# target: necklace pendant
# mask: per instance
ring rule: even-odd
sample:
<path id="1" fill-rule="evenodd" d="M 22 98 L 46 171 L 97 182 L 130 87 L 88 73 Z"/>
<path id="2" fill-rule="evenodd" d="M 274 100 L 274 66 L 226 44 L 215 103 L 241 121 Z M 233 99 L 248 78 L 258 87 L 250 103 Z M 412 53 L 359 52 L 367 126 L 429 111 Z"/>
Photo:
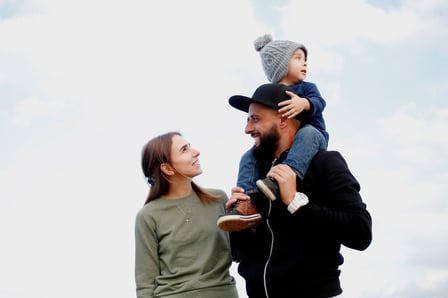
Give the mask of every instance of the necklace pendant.
<path id="1" fill-rule="evenodd" d="M 189 224 L 191 220 L 189 219 L 191 218 L 187 218 L 186 221 L 187 224 Z"/>

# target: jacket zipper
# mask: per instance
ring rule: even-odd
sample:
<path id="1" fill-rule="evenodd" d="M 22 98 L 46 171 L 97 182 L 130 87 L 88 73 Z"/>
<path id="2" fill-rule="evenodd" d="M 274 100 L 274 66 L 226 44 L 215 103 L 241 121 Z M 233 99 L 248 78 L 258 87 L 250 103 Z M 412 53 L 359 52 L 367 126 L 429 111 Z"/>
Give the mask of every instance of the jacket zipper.
<path id="1" fill-rule="evenodd" d="M 267 276 L 266 278 L 267 272 L 267 268 L 269 264 L 272 254 L 274 242 L 274 234 L 269 222 L 269 218 L 271 211 L 272 203 L 273 202 L 269 201 L 269 206 L 266 223 L 269 230 L 271 234 L 271 242 L 270 251 L 264 267 L 263 278 L 264 287 L 266 298 L 270 298 L 269 297 L 267 286 Z M 274 158 L 271 164 L 271 169 L 275 164 L 277 160 L 277 158 Z"/>
<path id="2" fill-rule="evenodd" d="M 267 268 L 270 262 L 271 257 L 272 255 L 274 240 L 274 234 L 269 222 L 269 217 L 271 210 L 272 202 L 269 202 L 268 217 L 266 220 L 267 226 L 271 234 L 271 242 L 269 254 L 264 267 L 263 278 L 264 287 L 266 298 L 270 298 L 269 297 L 267 286 Z"/>

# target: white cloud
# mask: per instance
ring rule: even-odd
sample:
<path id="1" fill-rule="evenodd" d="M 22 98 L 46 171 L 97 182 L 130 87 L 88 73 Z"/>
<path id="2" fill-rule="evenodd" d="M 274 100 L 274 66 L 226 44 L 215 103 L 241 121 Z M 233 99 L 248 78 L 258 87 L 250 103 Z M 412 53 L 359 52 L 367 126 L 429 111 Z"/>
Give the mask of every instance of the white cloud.
<path id="1" fill-rule="evenodd" d="M 404 6 L 397 7 L 384 10 L 360 0 L 352 0 L 339 3 L 334 1 L 320 0 L 318 1 L 290 1 L 283 11 L 285 17 L 282 21 L 282 28 L 287 36 L 297 36 L 299 40 L 330 46 L 336 46 L 346 44 L 353 48 L 360 42 L 370 42 L 376 44 L 399 44 L 422 34 L 439 30 L 444 30 L 436 26 L 441 19 L 436 10 L 446 4 L 439 1 L 426 2 L 419 6 L 414 4 L 421 2 L 404 2 Z M 425 7 L 424 11 L 420 10 L 423 5 Z"/>
<path id="2" fill-rule="evenodd" d="M 252 43 L 254 38 L 272 29 L 256 20 L 251 1 L 162 1 L 156 5 L 149 1 L 48 1 L 23 2 L 19 17 L 11 16 L 0 22 L 0 109 L 2 138 L 14 141 L 0 157 L 0 234 L 4 235 L 0 274 L 2 282 L 0 293 L 12 298 L 33 297 L 57 297 L 77 279 L 79 286 L 65 297 L 96 296 L 125 297 L 133 295 L 133 217 L 143 202 L 147 189 L 139 168 L 139 156 L 142 145 L 152 136 L 166 130 L 179 129 L 200 151 L 204 174 L 197 179 L 204 186 L 219 187 L 228 192 L 235 181 L 239 157 L 253 142 L 243 133 L 245 114 L 228 107 L 227 98 L 235 93 L 250 95 L 257 84 L 266 81 Z M 363 195 L 373 216 L 375 236 L 372 246 L 364 252 L 345 251 L 346 263 L 343 267 L 343 285 L 348 297 L 399 297 L 406 287 L 433 294 L 446 284 L 446 264 L 437 261 L 448 244 L 432 235 L 446 235 L 447 204 L 444 195 L 446 191 L 448 109 L 429 96 L 420 102 L 416 98 L 396 109 L 386 105 L 381 119 L 366 114 L 351 118 L 336 114 L 338 110 L 355 111 L 354 100 L 345 96 L 353 86 L 342 82 L 342 78 L 350 82 L 357 78 L 358 72 L 347 72 L 346 63 L 353 53 L 362 53 L 369 45 L 378 44 L 381 51 L 420 41 L 422 29 L 432 31 L 425 35 L 428 40 L 443 33 L 445 26 L 434 27 L 445 20 L 438 13 L 445 4 L 441 1 L 426 2 L 421 8 L 418 0 L 384 10 L 355 0 L 336 4 L 332 1 L 292 1 L 285 7 L 276 27 L 281 34 L 273 37 L 303 41 L 311 50 L 311 71 L 330 100 L 329 111 L 336 122 L 329 127 L 332 134 L 331 147 L 343 153 L 356 177 L 360 179 Z M 439 98 L 447 97 L 442 83 L 427 82 L 423 75 L 411 90 L 403 90 L 403 96 L 426 87 Z M 365 95 L 364 104 L 375 110 L 375 101 Z M 416 57 L 415 63 L 425 63 L 431 55 Z M 29 290 L 22 288 L 24 278 L 28 281 Z M 358 128 L 346 132 L 343 125 Z M 383 86 L 389 84 L 378 77 Z"/>
<path id="3" fill-rule="evenodd" d="M 400 154 L 397 158 L 403 159 L 413 164 L 419 164 L 421 165 L 429 163 L 435 156 L 443 163 L 448 159 L 448 140 L 444 137 L 448 124 L 448 108 L 439 109 L 433 106 L 425 106 L 424 109 L 412 101 L 404 106 L 391 118 L 381 121 L 385 135 L 391 144 L 398 147 Z"/>
<path id="4" fill-rule="evenodd" d="M 425 277 L 426 278 L 422 281 L 423 285 L 422 287 L 428 289 L 436 289 L 441 287 L 439 286 L 447 287 L 448 285 L 448 271 L 446 270 L 441 270 L 443 271 L 434 272 Z"/>
<path id="5" fill-rule="evenodd" d="M 27 126 L 33 122 L 52 115 L 58 113 L 62 111 L 64 107 L 61 102 L 44 102 L 35 97 L 31 97 L 19 102 L 14 108 L 11 116 L 13 124 L 23 126 Z"/>
<path id="6" fill-rule="evenodd" d="M 333 145 L 343 151 L 355 176 L 359 179 L 362 187 L 361 192 L 372 214 L 374 231 L 374 239 L 372 245 L 366 252 L 360 253 L 347 250 L 348 264 L 344 265 L 344 282 L 350 297 L 436 297 L 446 288 L 446 278 L 440 272 L 446 270 L 447 263 L 443 259 L 448 243 L 434 235 L 445 235 L 448 231 L 445 224 L 448 217 L 448 204 L 446 197 L 448 176 L 446 172 L 448 141 L 441 132 L 448 130 L 448 121 L 445 108 L 437 109 L 422 103 L 417 104 L 412 102 L 402 106 L 389 117 L 378 121 L 367 130 Z M 382 290 L 370 288 L 371 280 L 375 280 L 375 287 Z M 382 269 L 375 270 L 379 263 Z M 365 268 L 370 268 L 367 273 Z"/>
<path id="7" fill-rule="evenodd" d="M 139 156 L 142 144 L 155 134 L 169 129 L 179 129 L 190 139 L 197 142 L 204 161 L 219 159 L 218 151 L 230 145 L 229 140 L 219 147 L 220 137 L 233 129 L 242 136 L 239 119 L 244 123 L 244 114 L 230 114 L 225 100 L 236 90 L 243 92 L 239 76 L 244 73 L 259 74 L 258 61 L 251 48 L 252 31 L 259 26 L 253 18 L 249 2 L 211 4 L 207 1 L 186 3 L 162 2 L 157 6 L 143 2 L 74 2 L 46 1 L 38 13 L 9 19 L 0 24 L 0 44 L 1 82 L 15 88 L 28 87 L 24 95 L 2 107 L 2 125 L 7 138 L 14 141 L 12 149 L 2 156 L 0 200 L 2 205 L 0 220 L 4 237 L 1 277 L 5 282 L 0 293 L 8 293 L 8 297 L 26 297 L 32 294 L 20 289 L 21 272 L 40 277 L 29 280 L 28 285 L 34 297 L 57 297 L 76 279 L 79 286 L 65 297 L 92 296 L 127 297 L 133 294 L 133 219 L 148 190 L 139 170 Z M 227 166 L 215 161 L 209 165 L 221 170 L 199 177 L 211 186 L 218 187 L 233 184 L 233 177 L 217 179 Z M 243 141 L 230 149 L 229 161 L 246 148 Z M 234 129 L 229 122 L 230 117 L 235 117 Z M 209 13 L 198 14 L 203 9 Z"/>

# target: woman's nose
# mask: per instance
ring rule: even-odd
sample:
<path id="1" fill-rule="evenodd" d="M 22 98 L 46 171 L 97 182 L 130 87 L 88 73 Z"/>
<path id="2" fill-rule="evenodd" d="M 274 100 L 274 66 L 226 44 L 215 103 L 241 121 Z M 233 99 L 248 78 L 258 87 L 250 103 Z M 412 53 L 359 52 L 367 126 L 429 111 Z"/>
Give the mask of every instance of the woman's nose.
<path id="1" fill-rule="evenodd" d="M 194 155 L 195 156 L 199 156 L 200 155 L 200 151 L 197 149 L 193 149 Z"/>

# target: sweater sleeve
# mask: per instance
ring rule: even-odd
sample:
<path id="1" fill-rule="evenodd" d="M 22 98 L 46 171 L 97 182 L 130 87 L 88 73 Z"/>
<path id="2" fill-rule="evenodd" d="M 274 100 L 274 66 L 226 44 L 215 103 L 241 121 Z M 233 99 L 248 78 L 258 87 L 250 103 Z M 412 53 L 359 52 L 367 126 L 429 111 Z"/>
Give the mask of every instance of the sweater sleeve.
<path id="1" fill-rule="evenodd" d="M 307 83 L 302 86 L 303 97 L 307 98 L 310 102 L 312 107 L 311 111 L 307 114 L 311 116 L 317 115 L 322 113 L 326 106 L 326 102 L 322 96 L 321 95 L 316 85 L 316 84 L 309 82 L 305 82 L 303 83 Z"/>
<path id="2" fill-rule="evenodd" d="M 160 269 L 157 254 L 158 243 L 155 230 L 155 225 L 151 221 L 148 215 L 144 211 L 145 207 L 137 214 L 135 226 L 135 276 L 137 296 L 139 298 L 149 298 L 154 296 L 155 282 L 155 278 L 159 275 Z"/>
<path id="3" fill-rule="evenodd" d="M 335 151 L 329 151 L 328 154 L 321 155 L 317 165 L 313 167 L 316 170 L 311 174 L 315 176 L 312 181 L 321 185 L 312 187 L 323 190 L 317 196 L 320 200 L 316 202 L 311 199 L 310 203 L 304 207 L 303 214 L 307 219 L 321 234 L 325 234 L 325 237 L 332 237 L 345 246 L 353 249 L 362 250 L 366 249 L 370 244 L 372 240 L 372 223 L 371 216 L 362 200 L 360 193 L 360 186 L 358 182 L 351 173 L 344 159 L 341 154 Z"/>

